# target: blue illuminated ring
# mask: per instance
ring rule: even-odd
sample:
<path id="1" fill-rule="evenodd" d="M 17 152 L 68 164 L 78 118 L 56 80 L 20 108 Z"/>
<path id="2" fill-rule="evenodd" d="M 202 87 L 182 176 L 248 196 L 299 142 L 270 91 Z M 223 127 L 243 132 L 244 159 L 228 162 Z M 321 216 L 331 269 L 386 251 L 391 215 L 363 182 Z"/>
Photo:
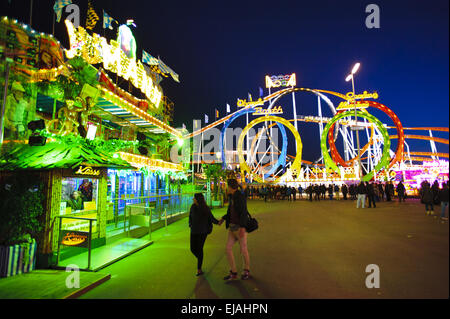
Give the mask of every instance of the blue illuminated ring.
<path id="1" fill-rule="evenodd" d="M 220 149 L 222 161 L 222 165 L 223 169 L 226 169 L 226 161 L 224 149 L 224 138 L 226 130 L 235 119 L 243 115 L 253 113 L 256 111 L 254 108 L 245 108 L 237 112 L 225 122 L 221 132 L 220 139 Z M 272 168 L 269 172 L 264 175 L 266 179 L 271 175 L 275 173 L 276 170 L 280 165 L 285 167 L 287 155 L 287 144 L 288 144 L 286 131 L 283 125 L 277 122 L 278 126 L 279 126 L 281 131 L 283 144 L 281 153 L 276 164 Z"/>

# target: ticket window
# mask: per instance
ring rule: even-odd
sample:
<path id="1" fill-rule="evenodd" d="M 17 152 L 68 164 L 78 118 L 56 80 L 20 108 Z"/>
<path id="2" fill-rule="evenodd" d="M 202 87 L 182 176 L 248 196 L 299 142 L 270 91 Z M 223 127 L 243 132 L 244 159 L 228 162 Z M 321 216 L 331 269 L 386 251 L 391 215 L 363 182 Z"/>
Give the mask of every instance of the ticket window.
<path id="1" fill-rule="evenodd" d="M 71 178 L 63 178 L 62 182 L 61 215 L 66 215 L 75 214 L 79 215 L 88 214 L 97 214 L 98 192 L 98 179 L 82 178 Z"/>

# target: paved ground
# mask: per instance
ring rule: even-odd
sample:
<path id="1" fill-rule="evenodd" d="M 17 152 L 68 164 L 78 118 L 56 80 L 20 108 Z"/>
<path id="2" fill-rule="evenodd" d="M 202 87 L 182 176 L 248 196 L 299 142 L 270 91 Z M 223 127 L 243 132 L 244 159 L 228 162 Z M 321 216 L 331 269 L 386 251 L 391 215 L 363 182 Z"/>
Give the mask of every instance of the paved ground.
<path id="1" fill-rule="evenodd" d="M 84 272 L 80 273 L 80 286 L 77 288 L 68 288 L 65 282 L 72 283 L 72 277 L 69 277 L 70 273 L 58 270 L 35 270 L 29 273 L 22 274 L 11 277 L 0 279 L 0 300 L 5 299 L 62 299 L 75 298 L 83 294 L 87 289 L 91 289 L 109 279 L 111 275 L 101 272 Z"/>
<path id="2" fill-rule="evenodd" d="M 304 200 L 291 203 L 279 201 L 275 202 L 249 201 L 249 210 L 259 221 L 260 229 L 250 235 L 248 240 L 253 278 L 247 281 L 223 282 L 222 278 L 229 270 L 224 249 L 227 234 L 224 227 L 215 228 L 205 244 L 204 278 L 195 277 L 196 263 L 189 249 L 189 230 L 186 219 L 169 226 L 169 236 L 164 236 L 164 229 L 154 232 L 154 244 L 102 270 L 112 275 L 111 279 L 85 294 L 80 298 L 149 298 L 153 299 L 220 298 L 383 298 L 449 298 L 449 228 L 447 222 L 441 223 L 438 219 L 425 215 L 423 205 L 414 200 L 403 203 L 379 203 L 376 209 L 356 209 L 353 201 L 331 201 L 309 202 Z M 365 282 L 367 274 L 365 270 L 368 264 L 377 264 L 380 269 L 380 289 L 366 289 Z M 216 216 L 224 215 L 224 209 L 213 211 Z M 234 253 L 238 256 L 239 250 L 237 246 Z"/>

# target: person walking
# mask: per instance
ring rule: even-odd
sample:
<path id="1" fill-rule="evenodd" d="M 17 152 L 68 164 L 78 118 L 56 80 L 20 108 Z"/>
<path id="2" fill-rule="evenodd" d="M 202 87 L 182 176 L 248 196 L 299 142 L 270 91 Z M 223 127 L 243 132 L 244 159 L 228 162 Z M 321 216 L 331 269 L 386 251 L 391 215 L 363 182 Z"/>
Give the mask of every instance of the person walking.
<path id="1" fill-rule="evenodd" d="M 301 201 L 302 197 L 303 190 L 302 186 L 299 186 L 298 188 L 299 198 Z"/>
<path id="2" fill-rule="evenodd" d="M 290 187 L 286 187 L 285 189 L 285 193 L 288 200 L 289 201 L 293 200 L 291 198 L 292 193 L 291 195 L 292 189 Z"/>
<path id="3" fill-rule="evenodd" d="M 240 251 L 244 261 L 244 267 L 241 279 L 245 280 L 250 278 L 250 261 L 247 243 L 247 232 L 245 227 L 248 221 L 248 215 L 247 204 L 242 194 L 238 191 L 239 185 L 236 179 L 231 179 L 227 181 L 228 188 L 227 192 L 230 198 L 230 203 L 227 210 L 227 214 L 223 216 L 219 222 L 220 226 L 225 220 L 228 231 L 228 237 L 226 247 L 226 254 L 231 269 L 228 275 L 223 279 L 226 281 L 237 279 L 237 270 L 235 260 L 233 253 L 233 247 L 236 242 L 239 242 L 240 247 Z"/>
<path id="4" fill-rule="evenodd" d="M 340 190 L 339 185 L 335 185 L 334 188 L 336 200 L 340 200 Z"/>
<path id="5" fill-rule="evenodd" d="M 347 200 L 348 188 L 346 184 L 343 184 L 341 188 L 342 188 L 343 199 L 346 200 Z"/>
<path id="6" fill-rule="evenodd" d="M 431 189 L 429 183 L 426 182 L 422 184 L 422 187 L 420 191 L 421 201 L 425 206 L 427 216 L 428 215 L 433 215 L 434 213 L 433 200 L 433 194 Z"/>
<path id="7" fill-rule="evenodd" d="M 333 184 L 331 184 L 329 185 L 327 191 L 328 189 L 329 200 L 333 200 L 334 187 Z"/>
<path id="8" fill-rule="evenodd" d="M 325 185 L 323 184 L 321 184 L 320 188 L 322 196 L 322 199 L 325 200 L 326 198 L 326 193 L 327 189 Z"/>
<path id="9" fill-rule="evenodd" d="M 357 199 L 357 208 L 363 207 L 362 208 L 364 209 L 365 207 L 366 195 L 366 188 L 363 182 L 360 182 L 358 186 L 356 187 Z"/>
<path id="10" fill-rule="evenodd" d="M 380 201 L 384 201 L 385 189 L 383 185 L 383 183 L 379 183 L 378 186 L 379 191 Z"/>
<path id="11" fill-rule="evenodd" d="M 371 208 L 373 203 L 373 208 L 376 208 L 375 197 L 375 188 L 373 184 L 374 183 L 368 183 L 366 184 L 367 190 L 368 202 L 369 208 Z"/>
<path id="12" fill-rule="evenodd" d="M 356 189 L 354 184 L 351 184 L 349 187 L 349 192 L 350 198 L 351 200 L 355 200 Z"/>
<path id="13" fill-rule="evenodd" d="M 313 198 L 313 187 L 314 186 L 310 185 L 306 188 L 306 192 L 309 196 L 309 201 L 312 202 Z"/>
<path id="14" fill-rule="evenodd" d="M 448 217 L 446 217 L 446 209 L 448 212 L 449 202 L 449 193 L 448 182 L 446 183 L 444 183 L 441 190 L 440 191 L 439 196 L 441 204 L 441 219 L 444 220 L 448 220 Z"/>
<path id="15" fill-rule="evenodd" d="M 439 185 L 440 184 L 436 181 L 435 180 L 432 186 L 431 185 L 431 190 L 433 194 L 433 203 L 434 205 L 438 205 L 440 204 L 439 195 L 440 190 Z"/>
<path id="16" fill-rule="evenodd" d="M 264 197 L 264 201 L 267 202 L 268 194 L 268 189 L 265 185 L 262 190 L 262 193 Z"/>
<path id="17" fill-rule="evenodd" d="M 405 187 L 402 182 L 401 180 L 397 186 L 396 190 L 398 195 L 399 201 L 400 202 L 405 202 L 405 195 L 406 191 Z"/>
<path id="18" fill-rule="evenodd" d="M 386 197 L 386 201 L 391 201 L 389 187 L 390 189 L 389 184 L 387 181 L 384 185 L 384 193 Z"/>
<path id="19" fill-rule="evenodd" d="M 387 201 L 392 201 L 392 198 L 394 194 L 394 187 L 391 181 L 390 181 L 386 184 L 385 189 Z"/>
<path id="20" fill-rule="evenodd" d="M 380 202 L 380 195 L 379 188 L 377 183 L 375 183 L 373 184 L 375 197 L 375 202 Z"/>
<path id="21" fill-rule="evenodd" d="M 207 236 L 211 233 L 213 228 L 213 224 L 219 224 L 219 222 L 212 214 L 211 210 L 207 205 L 205 200 L 203 194 L 199 193 L 195 193 L 193 201 L 194 201 L 190 209 L 189 220 L 189 226 L 191 230 L 190 237 L 190 249 L 193 254 L 197 259 L 197 277 L 204 274 L 202 269 L 203 259 L 203 249 Z"/>
<path id="22" fill-rule="evenodd" d="M 315 199 L 316 201 L 320 201 L 321 191 L 321 187 L 317 185 L 315 185 L 314 188 L 315 195 Z"/>
<path id="23" fill-rule="evenodd" d="M 297 189 L 294 187 L 291 188 L 292 192 L 293 200 L 296 201 L 297 197 Z"/>

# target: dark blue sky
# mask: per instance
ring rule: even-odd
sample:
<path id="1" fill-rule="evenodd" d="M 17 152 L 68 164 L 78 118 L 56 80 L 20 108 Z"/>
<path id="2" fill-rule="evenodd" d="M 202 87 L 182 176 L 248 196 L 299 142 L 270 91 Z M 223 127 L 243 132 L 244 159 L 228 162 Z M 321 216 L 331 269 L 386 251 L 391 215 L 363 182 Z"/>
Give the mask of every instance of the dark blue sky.
<path id="1" fill-rule="evenodd" d="M 398 115 L 405 127 L 432 126 L 449 127 L 449 4 L 448 0 L 416 1 L 407 0 L 373 1 L 228 1 L 119 1 L 93 0 L 94 6 L 100 16 L 102 8 L 121 23 L 132 17 L 138 26 L 135 32 L 138 43 L 138 57 L 142 49 L 160 58 L 179 74 L 181 83 L 166 79 L 162 84 L 165 94 L 175 102 L 175 127 L 185 122 L 190 130 L 193 118 L 203 119 L 206 112 L 213 119 L 215 107 L 224 113 L 228 102 L 235 111 L 237 98 L 246 98 L 248 92 L 257 97 L 260 86 L 264 88 L 264 75 L 297 73 L 298 87 L 326 89 L 346 93 L 352 88 L 345 79 L 355 61 L 361 62 L 362 66 L 356 77 L 356 90 L 379 91 L 379 102 L 388 106 Z M 54 1 L 35 1 L 33 29 L 51 34 L 52 8 Z M 3 0 L 1 15 L 13 16 L 26 23 L 29 18 L 29 0 L 12 0 L 12 6 Z M 376 3 L 381 9 L 381 29 L 366 29 L 366 5 Z M 299 114 L 315 115 L 317 111 L 314 99 L 299 97 Z M 305 140 L 319 140 L 317 128 L 306 127 L 300 133 Z M 63 23 L 56 24 L 56 36 L 64 43 L 68 43 Z M 411 141 L 416 150 L 429 151 L 429 143 Z M 86 0 L 72 0 L 82 8 L 82 25 L 85 21 Z M 309 156 L 305 155 L 306 160 L 313 158 L 318 149 L 318 144 Z M 437 146 L 441 152 L 448 152 L 448 145 Z M 100 19 L 96 29 L 97 33 L 103 33 Z M 448 138 L 448 133 L 437 135 Z M 110 39 L 115 33 L 108 31 Z M 332 99 L 337 104 L 339 99 Z"/>

